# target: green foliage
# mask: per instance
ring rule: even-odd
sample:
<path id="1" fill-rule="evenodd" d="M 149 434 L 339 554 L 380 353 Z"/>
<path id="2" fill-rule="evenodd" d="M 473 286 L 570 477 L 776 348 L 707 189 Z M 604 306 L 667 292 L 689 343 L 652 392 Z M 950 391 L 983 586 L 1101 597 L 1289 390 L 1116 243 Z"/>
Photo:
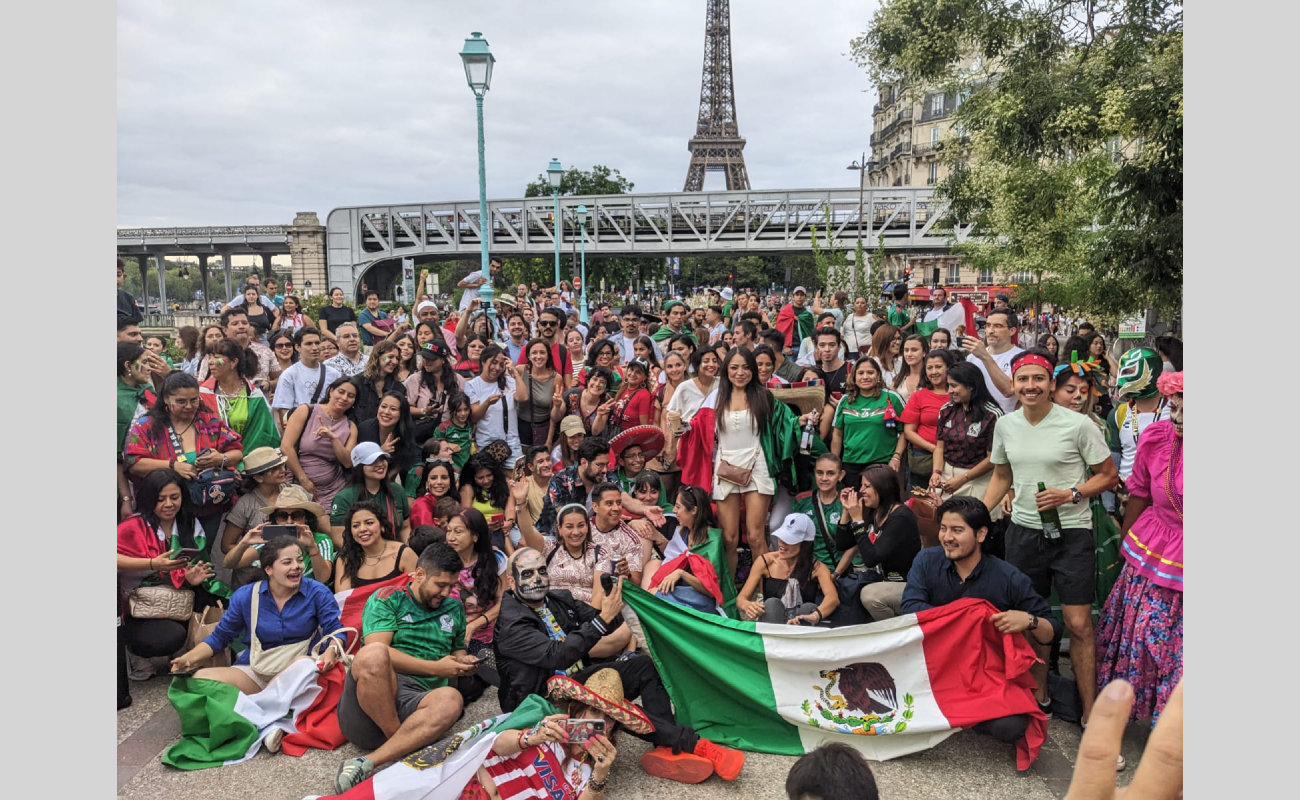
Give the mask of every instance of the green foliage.
<path id="1" fill-rule="evenodd" d="M 911 87 L 969 93 L 953 120 L 969 135 L 969 147 L 948 147 L 942 152 L 951 174 L 936 190 L 951 201 L 950 217 L 977 224 L 973 240 L 954 249 L 976 268 L 989 267 L 1004 276 L 1025 271 L 1043 279 L 1042 296 L 1094 315 L 1119 316 L 1151 307 L 1167 313 L 1179 311 L 1182 291 L 1182 165 L 1183 101 L 1181 4 L 1160 0 L 886 0 L 874 16 L 870 30 L 851 42 L 853 57 L 881 83 L 903 78 Z M 963 68 L 966 56 L 978 56 L 985 67 Z"/>
<path id="2" fill-rule="evenodd" d="M 623 177 L 619 170 L 596 164 L 590 171 L 582 171 L 573 166 L 562 174 L 559 192 L 561 196 L 626 194 L 632 190 L 634 184 Z M 535 181 L 528 184 L 525 189 L 525 197 L 542 197 L 551 195 L 550 184 L 546 173 L 541 173 Z"/>
<path id="3" fill-rule="evenodd" d="M 831 240 L 828 222 L 825 232 L 825 245 L 818 242 L 818 225 L 810 224 L 811 244 L 817 279 L 815 286 L 822 290 L 823 296 L 828 297 L 839 291 L 852 292 L 852 269 L 843 250 L 836 248 Z M 824 219 L 829 221 L 831 217 L 829 206 L 824 206 Z"/>
<path id="4" fill-rule="evenodd" d="M 318 320 L 322 309 L 330 304 L 329 295 L 325 292 L 314 292 L 311 296 L 303 300 L 305 314 L 313 320 Z M 345 306 L 351 307 L 353 305 L 345 302 Z"/>

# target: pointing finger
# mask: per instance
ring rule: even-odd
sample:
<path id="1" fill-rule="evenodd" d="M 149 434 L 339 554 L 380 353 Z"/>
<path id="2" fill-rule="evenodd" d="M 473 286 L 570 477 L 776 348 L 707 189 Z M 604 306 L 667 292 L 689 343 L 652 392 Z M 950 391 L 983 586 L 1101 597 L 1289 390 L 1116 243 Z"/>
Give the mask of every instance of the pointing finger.
<path id="1" fill-rule="evenodd" d="M 1116 763 L 1122 737 L 1134 699 L 1133 689 L 1126 681 L 1116 680 L 1107 685 L 1094 704 L 1088 725 L 1083 734 L 1071 783 L 1066 796 L 1067 800 L 1080 800 L 1096 798 L 1110 798 L 1114 795 Z"/>
<path id="2" fill-rule="evenodd" d="M 1155 800 L 1170 800 L 1181 795 L 1183 787 L 1183 690 L 1181 680 L 1173 691 L 1147 744 L 1136 774 L 1130 787 L 1133 796 Z"/>

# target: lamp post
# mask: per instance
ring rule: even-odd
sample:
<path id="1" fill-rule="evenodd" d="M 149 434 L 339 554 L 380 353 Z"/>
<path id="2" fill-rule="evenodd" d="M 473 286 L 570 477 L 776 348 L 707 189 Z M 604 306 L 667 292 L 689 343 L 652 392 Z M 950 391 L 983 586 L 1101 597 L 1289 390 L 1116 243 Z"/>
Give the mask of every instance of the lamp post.
<path id="1" fill-rule="evenodd" d="M 587 292 L 587 281 L 585 273 L 585 223 L 587 215 L 585 204 L 580 204 L 577 208 L 577 217 L 580 229 L 581 245 L 581 273 L 580 320 L 584 325 L 588 323 L 588 312 L 586 290 Z"/>
<path id="2" fill-rule="evenodd" d="M 562 227 L 558 201 L 559 191 L 563 173 L 563 169 L 558 159 L 553 158 L 547 168 L 547 176 L 552 192 L 554 208 L 554 221 L 553 226 L 555 286 L 559 287 L 560 279 L 560 238 Z"/>
<path id="3" fill-rule="evenodd" d="M 496 309 L 493 304 L 493 289 L 489 263 L 489 249 L 491 225 L 487 207 L 483 107 L 484 94 L 489 90 L 495 57 L 490 53 L 488 44 L 480 32 L 472 32 L 471 37 L 465 40 L 464 48 L 460 53 L 469 86 L 475 95 L 477 110 L 479 199 L 480 209 L 481 270 L 484 282 L 479 292 L 481 303 L 489 317 L 489 330 L 495 332 Z"/>
<path id="4" fill-rule="evenodd" d="M 847 169 L 860 171 L 859 188 L 859 204 L 857 224 L 857 237 L 860 244 L 863 234 L 863 221 L 865 176 L 868 163 L 863 151 L 861 161 L 854 161 Z M 857 273 L 863 266 L 855 263 L 852 285 L 855 294 L 857 289 Z M 865 261 L 865 247 L 863 251 Z M 870 265 L 866 268 L 870 271 Z"/>

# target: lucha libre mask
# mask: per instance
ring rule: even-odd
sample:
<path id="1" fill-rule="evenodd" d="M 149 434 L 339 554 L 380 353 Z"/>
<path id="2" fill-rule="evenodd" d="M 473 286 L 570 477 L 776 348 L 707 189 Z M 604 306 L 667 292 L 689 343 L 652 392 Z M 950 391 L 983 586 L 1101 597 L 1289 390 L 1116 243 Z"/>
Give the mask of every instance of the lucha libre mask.
<path id="1" fill-rule="evenodd" d="M 1163 368 L 1162 357 L 1155 351 L 1148 348 L 1136 348 L 1126 352 L 1119 361 L 1119 371 L 1117 375 L 1117 394 L 1122 398 L 1143 399 L 1151 397 L 1158 393 L 1157 382 Z"/>

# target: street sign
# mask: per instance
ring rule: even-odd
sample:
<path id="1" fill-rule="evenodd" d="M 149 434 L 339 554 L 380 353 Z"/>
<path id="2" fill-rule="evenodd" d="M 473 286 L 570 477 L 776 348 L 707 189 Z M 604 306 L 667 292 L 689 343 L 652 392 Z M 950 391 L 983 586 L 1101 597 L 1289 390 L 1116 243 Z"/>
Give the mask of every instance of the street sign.
<path id="1" fill-rule="evenodd" d="M 1146 337 L 1146 314 L 1129 318 L 1120 322 L 1119 329 L 1118 338 L 1124 339 L 1135 338 L 1140 339 Z"/>
<path id="2" fill-rule="evenodd" d="M 581 278 L 574 276 L 573 282 L 575 290 L 577 289 L 581 289 Z"/>
<path id="3" fill-rule="evenodd" d="M 673 275 L 676 276 L 680 275 L 680 257 L 675 257 L 672 259 L 673 263 Z"/>

